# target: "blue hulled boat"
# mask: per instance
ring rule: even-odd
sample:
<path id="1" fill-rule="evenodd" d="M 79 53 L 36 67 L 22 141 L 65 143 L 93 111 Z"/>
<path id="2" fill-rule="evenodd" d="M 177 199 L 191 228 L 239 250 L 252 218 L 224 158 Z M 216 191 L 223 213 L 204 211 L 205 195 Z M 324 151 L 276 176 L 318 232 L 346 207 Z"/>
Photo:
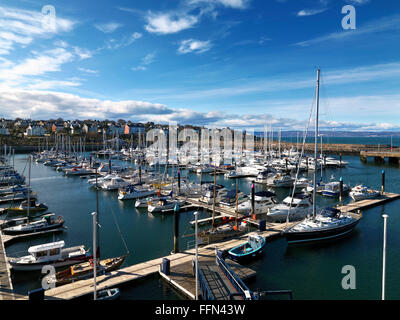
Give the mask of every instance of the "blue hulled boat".
<path id="1" fill-rule="evenodd" d="M 250 259 L 255 257 L 262 253 L 266 243 L 265 238 L 260 235 L 256 234 L 249 234 L 248 241 L 235 247 L 228 251 L 229 257 L 233 260 L 238 261 L 242 261 Z"/>

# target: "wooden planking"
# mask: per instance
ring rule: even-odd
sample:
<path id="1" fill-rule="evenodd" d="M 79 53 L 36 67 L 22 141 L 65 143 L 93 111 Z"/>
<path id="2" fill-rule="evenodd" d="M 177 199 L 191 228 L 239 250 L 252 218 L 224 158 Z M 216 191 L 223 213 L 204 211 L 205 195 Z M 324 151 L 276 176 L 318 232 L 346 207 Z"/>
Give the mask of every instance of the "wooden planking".
<path id="1" fill-rule="evenodd" d="M 195 276 L 193 270 L 192 260 L 183 263 L 170 268 L 170 274 L 166 275 L 160 272 L 160 275 L 169 283 L 174 287 L 180 291 L 187 297 L 191 299 L 195 299 L 195 289 L 196 285 L 195 280 Z M 226 262 L 237 275 L 243 280 L 245 280 L 253 277 L 257 274 L 255 271 L 245 266 L 239 264 L 228 259 L 227 258 Z M 206 266 L 216 266 L 215 255 L 215 249 L 211 247 L 208 247 L 203 250 L 201 255 L 199 258 L 199 266 L 202 268 Z"/>
<path id="2" fill-rule="evenodd" d="M 14 300 L 14 297 L 12 283 L 10 277 L 9 265 L 7 259 L 6 253 L 1 232 L 0 234 L 0 300 Z"/>
<path id="3" fill-rule="evenodd" d="M 369 199 L 353 202 L 343 206 L 337 208 L 343 212 L 348 211 L 354 211 L 367 209 L 376 206 L 381 205 L 387 202 L 395 200 L 400 199 L 400 194 L 390 193 L 385 192 L 384 195 L 378 198 L 374 199 Z"/>
<path id="4" fill-rule="evenodd" d="M 168 258 L 170 261 L 170 267 L 171 269 L 177 265 L 189 262 L 190 264 L 195 254 L 195 248 L 182 253 L 178 253 L 134 265 L 97 277 L 98 282 L 97 284 L 98 290 L 115 287 L 131 281 L 151 275 L 158 272 L 163 258 Z M 93 290 L 93 279 L 79 281 L 48 290 L 45 293 L 46 299 L 71 299 L 90 294 Z M 242 243 L 247 240 L 247 235 L 240 236 L 241 237 L 211 244 L 204 247 L 199 248 L 199 257 L 210 256 L 210 251 L 214 254 L 215 246 L 222 250 L 229 249 Z M 260 233 L 265 237 L 271 237 L 280 234 L 282 230 L 291 225 L 292 224 L 272 224 L 275 228 L 270 228 Z"/>

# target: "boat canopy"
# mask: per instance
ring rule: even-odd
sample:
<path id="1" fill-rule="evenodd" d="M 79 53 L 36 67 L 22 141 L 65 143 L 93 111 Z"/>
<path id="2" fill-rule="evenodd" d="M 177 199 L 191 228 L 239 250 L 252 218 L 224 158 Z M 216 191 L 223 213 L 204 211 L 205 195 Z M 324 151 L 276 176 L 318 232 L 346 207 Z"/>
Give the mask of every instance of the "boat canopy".
<path id="1" fill-rule="evenodd" d="M 260 192 L 255 192 L 255 194 L 253 195 L 260 197 L 274 197 L 277 195 L 273 192 L 269 191 L 258 191 Z"/>
<path id="2" fill-rule="evenodd" d="M 57 241 L 59 242 L 48 243 L 30 247 L 28 250 L 29 253 L 35 253 L 50 250 L 54 249 L 58 249 L 64 247 L 65 243 L 64 241 Z"/>

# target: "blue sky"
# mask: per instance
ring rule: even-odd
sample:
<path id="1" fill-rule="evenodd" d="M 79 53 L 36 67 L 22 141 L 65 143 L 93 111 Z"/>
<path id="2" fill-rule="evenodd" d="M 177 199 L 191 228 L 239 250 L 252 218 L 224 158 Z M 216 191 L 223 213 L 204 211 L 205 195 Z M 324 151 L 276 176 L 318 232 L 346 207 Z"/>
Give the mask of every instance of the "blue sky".
<path id="1" fill-rule="evenodd" d="M 0 116 L 11 118 L 17 117 L 41 119 L 62 117 L 66 119 L 119 119 L 162 122 L 175 121 L 181 124 L 260 129 L 267 125 L 283 129 L 304 129 L 314 96 L 317 67 L 321 68 L 321 127 L 331 130 L 400 130 L 400 60 L 398 55 L 400 44 L 400 5 L 397 1 L 381 0 L 248 0 L 111 1 L 41 1 L 21 0 L 0 2 Z M 342 8 L 346 5 L 353 5 L 356 11 L 356 30 L 342 29 Z M 55 9 L 55 16 L 43 15 L 42 8 L 47 5 Z"/>

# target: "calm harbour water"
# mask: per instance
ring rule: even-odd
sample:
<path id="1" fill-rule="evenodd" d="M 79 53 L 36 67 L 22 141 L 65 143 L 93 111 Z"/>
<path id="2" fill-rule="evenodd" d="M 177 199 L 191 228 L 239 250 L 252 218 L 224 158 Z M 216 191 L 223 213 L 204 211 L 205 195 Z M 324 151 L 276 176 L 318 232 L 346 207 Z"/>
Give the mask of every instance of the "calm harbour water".
<path id="1" fill-rule="evenodd" d="M 387 266 L 387 299 L 400 299 L 400 276 L 397 271 L 400 260 L 400 234 L 399 200 L 366 211 L 355 231 L 344 239 L 316 244 L 288 246 L 285 239 L 277 239 L 268 243 L 263 257 L 251 263 L 251 267 L 257 271 L 256 279 L 248 284 L 251 289 L 271 290 L 292 289 L 295 299 L 379 299 L 381 294 L 383 221 L 382 213 L 388 214 Z M 173 250 L 173 215 L 151 215 L 144 209 L 136 210 L 133 201 L 122 202 L 117 199 L 117 192 L 100 192 L 100 237 L 102 258 L 125 254 L 126 250 L 115 222 L 114 216 L 131 253 L 122 267 L 167 255 Z M 66 222 L 67 230 L 54 236 L 50 235 L 13 243 L 6 248 L 8 254 L 26 251 L 29 246 L 59 240 L 65 240 L 67 246 L 84 245 L 88 248 L 92 248 L 92 218 L 90 213 L 96 210 L 96 191 L 87 185 L 87 180 L 76 177 L 67 177 L 51 168 L 43 165 L 32 163 L 31 183 L 33 191 L 38 192 L 38 199 L 49 207 L 49 211 L 63 216 Z M 363 183 L 374 188 L 380 189 L 382 168 L 386 170 L 386 190 L 390 192 L 400 192 L 400 168 L 389 164 L 362 163 L 357 156 L 344 156 L 343 161 L 350 161 L 346 169 L 326 170 L 323 175 L 327 182 L 333 176 L 337 181 L 342 175 L 344 183 L 352 185 Z M 182 297 L 156 276 L 122 287 L 122 299 L 181 299 Z M 40 287 L 40 273 L 12 273 L 15 291 L 24 295 L 29 290 Z M 353 265 L 356 269 L 356 290 L 343 290 L 341 286 L 343 276 L 341 272 L 343 265 Z M 193 219 L 193 212 L 183 212 L 180 216 L 180 235 L 194 233 L 187 223 Z M 15 155 L 15 168 L 27 177 L 27 155 Z M 251 179 L 239 179 L 239 189 L 250 194 Z M 218 175 L 217 182 L 234 189 L 234 181 Z M 318 196 L 318 206 L 336 204 L 333 200 Z M 277 189 L 279 201 L 288 195 L 288 189 Z M 180 238 L 180 249 L 186 250 L 188 238 Z M 212 181 L 214 177 L 203 174 L 203 180 Z M 200 181 L 200 176 L 190 174 L 191 178 Z M 208 216 L 204 211 L 199 218 Z"/>

